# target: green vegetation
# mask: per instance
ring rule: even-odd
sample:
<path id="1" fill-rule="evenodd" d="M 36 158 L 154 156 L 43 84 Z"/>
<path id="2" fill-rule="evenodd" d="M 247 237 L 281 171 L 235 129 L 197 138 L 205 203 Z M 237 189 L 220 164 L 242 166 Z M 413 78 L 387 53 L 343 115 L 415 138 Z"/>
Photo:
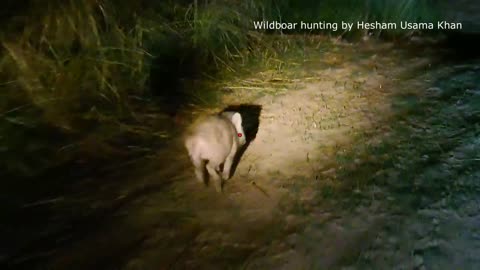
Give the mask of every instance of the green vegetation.
<path id="1" fill-rule="evenodd" d="M 115 156 L 116 160 L 149 153 L 161 141 L 168 137 L 172 121 L 166 114 L 169 110 L 168 104 L 177 104 L 171 110 L 193 103 L 209 103 L 211 92 L 199 90 L 199 77 L 202 82 L 225 75 L 236 76 L 240 72 L 255 70 L 255 65 L 280 71 L 282 66 L 277 60 L 291 53 L 302 53 L 303 40 L 293 37 L 265 35 L 252 30 L 252 20 L 312 21 L 395 20 L 407 19 L 421 21 L 432 16 L 426 1 L 374 1 L 295 1 L 291 0 L 209 1 L 135 1 L 30 0 L 26 1 L 6 1 L 5 8 L 11 12 L 2 18 L 0 66 L 0 155 L 3 176 L 37 176 L 46 169 L 58 166 L 77 159 L 106 161 Z M 137 146 L 128 150 L 128 154 L 118 156 L 126 146 Z M 154 95 L 162 97 L 160 104 Z"/>

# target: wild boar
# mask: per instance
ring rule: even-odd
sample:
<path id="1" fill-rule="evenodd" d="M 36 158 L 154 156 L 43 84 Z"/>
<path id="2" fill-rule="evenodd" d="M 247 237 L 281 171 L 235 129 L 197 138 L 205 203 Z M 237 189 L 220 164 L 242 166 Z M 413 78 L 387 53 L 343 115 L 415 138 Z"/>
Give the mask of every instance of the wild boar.
<path id="1" fill-rule="evenodd" d="M 214 115 L 208 116 L 196 122 L 189 130 L 185 138 L 185 146 L 192 162 L 195 168 L 195 175 L 198 180 L 206 185 L 205 168 L 214 183 L 216 189 L 219 193 L 223 191 L 223 182 L 230 178 L 230 174 L 233 161 L 240 147 L 246 144 L 246 140 L 242 124 L 242 118 L 240 113 L 227 111 Z M 223 171 L 220 170 L 223 163 Z"/>

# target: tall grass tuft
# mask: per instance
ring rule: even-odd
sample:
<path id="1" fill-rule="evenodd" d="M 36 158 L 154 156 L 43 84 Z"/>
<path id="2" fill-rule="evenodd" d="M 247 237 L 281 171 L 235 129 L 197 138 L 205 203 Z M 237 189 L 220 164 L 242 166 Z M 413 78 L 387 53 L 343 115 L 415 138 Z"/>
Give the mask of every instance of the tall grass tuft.
<path id="1" fill-rule="evenodd" d="M 43 167 L 41 162 L 28 162 L 43 157 L 43 161 L 55 158 L 55 149 L 47 150 L 63 140 L 53 137 L 52 132 L 77 133 L 85 121 L 100 121 L 111 116 L 122 118 L 130 113 L 129 95 L 142 95 L 148 78 L 148 70 L 147 61 L 150 56 L 143 47 L 143 36 L 145 32 L 136 16 L 132 16 L 130 23 L 120 24 L 120 19 L 116 16 L 114 7 L 104 1 L 62 1 L 58 0 L 44 1 L 32 1 L 23 7 L 24 16 L 12 17 L 1 36 L 0 71 L 1 88 L 0 95 L 0 129 L 6 137 L 0 138 L 0 144 L 2 160 L 7 163 L 7 171 L 31 173 L 32 167 Z"/>
<path id="2" fill-rule="evenodd" d="M 148 53 L 143 49 L 142 42 L 143 29 L 139 26 L 126 29 L 118 24 L 117 20 L 109 11 L 110 7 L 99 1 L 63 1 L 49 1 L 44 8 L 32 7 L 32 14 L 38 10 L 42 11 L 39 15 L 30 17 L 25 23 L 24 30 L 2 41 L 3 49 L 0 69 L 8 71 L 7 79 L 10 83 L 7 93 L 9 99 L 14 95 L 25 103 L 17 106 L 31 106 L 41 110 L 42 114 L 48 122 L 68 127 L 72 116 L 90 110 L 97 104 L 102 104 L 101 108 L 113 109 L 121 113 L 126 105 L 126 97 L 132 93 L 138 93 L 143 90 L 147 72 L 145 63 Z M 17 110 L 12 106 L 7 112 L 3 111 L 3 116 Z"/>

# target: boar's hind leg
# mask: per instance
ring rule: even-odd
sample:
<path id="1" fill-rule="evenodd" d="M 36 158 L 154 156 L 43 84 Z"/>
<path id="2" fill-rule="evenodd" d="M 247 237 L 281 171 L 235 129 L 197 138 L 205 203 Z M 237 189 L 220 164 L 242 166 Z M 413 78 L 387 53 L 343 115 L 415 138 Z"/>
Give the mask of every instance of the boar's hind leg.
<path id="1" fill-rule="evenodd" d="M 208 164 L 207 162 L 206 168 L 211 178 L 214 182 L 215 187 L 217 191 L 218 192 L 222 192 L 222 186 L 223 182 L 221 177 L 217 169 L 220 166 L 216 166 L 210 162 Z"/>

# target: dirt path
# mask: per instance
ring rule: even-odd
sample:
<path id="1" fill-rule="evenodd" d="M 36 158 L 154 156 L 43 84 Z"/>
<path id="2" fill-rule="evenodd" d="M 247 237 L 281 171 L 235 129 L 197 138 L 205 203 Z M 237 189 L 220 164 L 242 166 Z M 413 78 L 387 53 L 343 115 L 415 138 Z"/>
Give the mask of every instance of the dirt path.
<path id="1" fill-rule="evenodd" d="M 467 128 L 470 136 L 435 155 L 435 161 L 425 165 L 421 160 L 431 148 L 401 148 L 396 145 L 409 145 L 419 132 L 408 131 L 406 137 L 396 129 L 423 128 L 428 121 L 411 121 L 410 113 L 421 107 L 420 100 L 436 89 L 431 86 L 437 77 L 452 73 L 451 67 L 437 65 L 427 52 L 421 57 L 414 57 L 405 51 L 383 43 L 368 43 L 363 45 L 337 44 L 335 49 L 306 57 L 303 70 L 284 93 L 260 96 L 247 87 L 224 96 L 224 103 L 251 103 L 263 106 L 258 133 L 243 156 L 233 178 L 225 185 L 225 195 L 218 195 L 212 187 L 205 188 L 195 181 L 186 155 L 179 141 L 174 141 L 171 147 L 161 151 L 144 171 L 158 171 L 134 178 L 130 184 L 118 188 L 112 183 L 102 188 L 111 196 L 91 201 L 92 209 L 117 200 L 120 204 L 104 219 L 92 220 L 87 231 L 65 236 L 62 247 L 50 250 L 50 269 L 455 269 L 480 269 L 480 221 L 479 172 L 470 168 L 475 161 L 464 168 L 467 173 L 453 169 L 465 164 L 462 158 L 469 152 L 472 160 L 478 159 L 480 143 L 474 129 Z M 424 188 L 422 179 L 443 181 L 448 178 L 464 183 L 460 192 L 445 192 L 441 196 L 419 195 L 415 188 Z M 478 72 L 478 65 L 470 64 L 462 73 Z M 267 80 L 269 73 L 259 73 L 255 79 Z M 388 144 L 394 145 L 382 151 L 376 151 Z M 410 160 L 403 149 L 416 158 Z"/>

